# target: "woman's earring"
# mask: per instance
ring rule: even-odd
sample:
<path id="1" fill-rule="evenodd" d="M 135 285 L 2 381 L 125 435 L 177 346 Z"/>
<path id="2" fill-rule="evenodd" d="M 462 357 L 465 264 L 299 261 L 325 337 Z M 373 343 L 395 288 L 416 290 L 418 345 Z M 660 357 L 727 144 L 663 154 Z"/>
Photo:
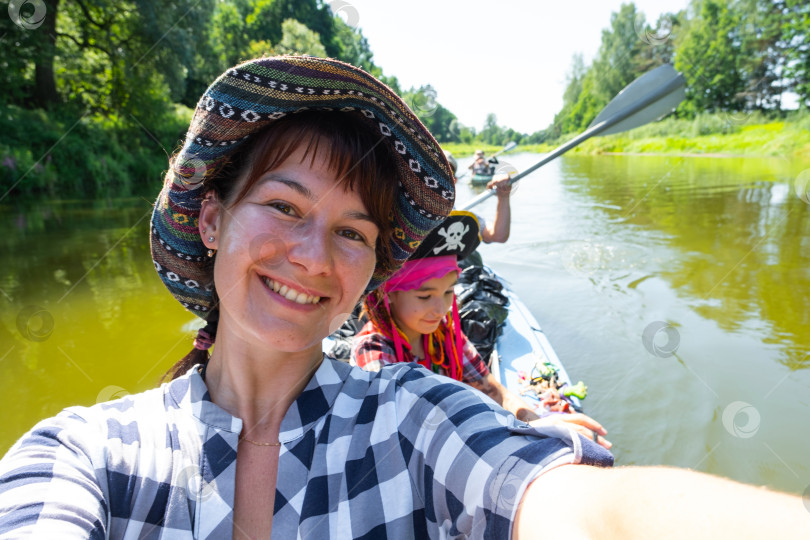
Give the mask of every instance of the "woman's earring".
<path id="1" fill-rule="evenodd" d="M 208 249 L 207 254 L 208 258 L 212 258 L 216 252 L 216 250 L 214 249 Z M 215 241 L 215 237 L 213 236 L 209 236 L 208 239 L 209 242 L 213 242 Z M 205 231 L 206 230 L 202 231 L 205 232 Z"/>
<path id="2" fill-rule="evenodd" d="M 215 238 L 214 236 L 209 236 L 208 239 L 209 242 L 214 242 Z"/>

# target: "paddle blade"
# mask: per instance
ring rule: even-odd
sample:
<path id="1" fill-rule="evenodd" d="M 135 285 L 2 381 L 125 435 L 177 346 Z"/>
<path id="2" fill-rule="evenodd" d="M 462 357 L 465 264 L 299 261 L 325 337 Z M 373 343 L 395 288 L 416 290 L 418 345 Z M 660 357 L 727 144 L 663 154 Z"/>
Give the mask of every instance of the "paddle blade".
<path id="1" fill-rule="evenodd" d="M 623 111 L 649 96 L 651 89 L 668 89 L 658 99 L 604 130 L 598 135 L 605 135 L 623 132 L 659 119 L 674 110 L 685 97 L 685 80 L 682 74 L 678 73 L 671 65 L 664 64 L 638 78 L 620 92 L 600 113 L 589 126 L 589 129 Z"/>

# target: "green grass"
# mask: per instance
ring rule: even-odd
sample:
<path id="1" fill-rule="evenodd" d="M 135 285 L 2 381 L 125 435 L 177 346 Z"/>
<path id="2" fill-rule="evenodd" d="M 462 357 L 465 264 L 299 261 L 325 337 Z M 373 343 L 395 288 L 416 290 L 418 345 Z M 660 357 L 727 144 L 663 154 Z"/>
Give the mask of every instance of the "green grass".
<path id="1" fill-rule="evenodd" d="M 570 152 L 588 154 L 616 153 L 722 155 L 761 156 L 785 156 L 810 155 L 810 112 L 806 111 L 792 114 L 782 120 L 771 120 L 760 113 L 714 114 L 700 115 L 691 120 L 670 118 L 623 133 L 589 139 Z M 515 151 L 544 153 L 552 150 L 579 134 L 571 132 L 550 143 L 519 146 Z M 449 143 L 441 145 L 459 158 L 473 153 L 475 146 Z M 501 147 L 490 147 L 497 150 Z"/>
<path id="2" fill-rule="evenodd" d="M 442 148 L 452 153 L 454 157 L 461 158 L 468 157 L 474 155 L 475 151 L 479 149 L 483 150 L 487 156 L 491 155 L 503 149 L 504 146 L 490 145 L 483 143 L 474 143 L 470 144 L 462 143 L 441 143 Z M 521 149 L 520 145 L 518 148 Z"/>

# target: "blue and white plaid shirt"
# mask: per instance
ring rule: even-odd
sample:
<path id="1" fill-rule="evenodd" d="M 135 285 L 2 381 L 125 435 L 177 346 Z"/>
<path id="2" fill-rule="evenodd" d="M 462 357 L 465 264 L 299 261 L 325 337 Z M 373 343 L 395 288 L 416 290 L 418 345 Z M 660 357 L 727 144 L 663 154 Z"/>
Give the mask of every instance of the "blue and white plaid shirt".
<path id="1" fill-rule="evenodd" d="M 395 364 L 371 373 L 327 358 L 283 418 L 272 538 L 443 538 L 454 536 L 509 538 L 518 503 L 527 485 L 544 470 L 565 463 L 612 464 L 611 453 L 569 431 L 556 428 L 540 430 L 522 424 L 478 392 L 412 364 Z M 38 424 L 16 444 L 0 462 L 0 537 L 117 538 L 231 538 L 238 437 L 243 423 L 212 403 L 198 369 L 194 368 L 184 376 L 153 390 L 87 408 L 74 407 Z"/>

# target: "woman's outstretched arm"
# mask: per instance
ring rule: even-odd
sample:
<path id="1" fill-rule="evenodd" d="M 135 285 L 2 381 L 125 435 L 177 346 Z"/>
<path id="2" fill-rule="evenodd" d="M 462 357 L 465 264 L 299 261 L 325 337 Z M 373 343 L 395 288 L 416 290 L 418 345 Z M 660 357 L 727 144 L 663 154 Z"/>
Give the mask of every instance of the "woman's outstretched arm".
<path id="1" fill-rule="evenodd" d="M 662 467 L 620 467 L 612 469 L 567 465 L 548 471 L 529 485 L 519 506 L 513 530 L 515 540 L 556 537 L 612 539 L 653 538 L 659 539 L 776 538 L 807 538 L 810 533 L 810 512 L 800 497 L 772 491 L 685 469 Z"/>

